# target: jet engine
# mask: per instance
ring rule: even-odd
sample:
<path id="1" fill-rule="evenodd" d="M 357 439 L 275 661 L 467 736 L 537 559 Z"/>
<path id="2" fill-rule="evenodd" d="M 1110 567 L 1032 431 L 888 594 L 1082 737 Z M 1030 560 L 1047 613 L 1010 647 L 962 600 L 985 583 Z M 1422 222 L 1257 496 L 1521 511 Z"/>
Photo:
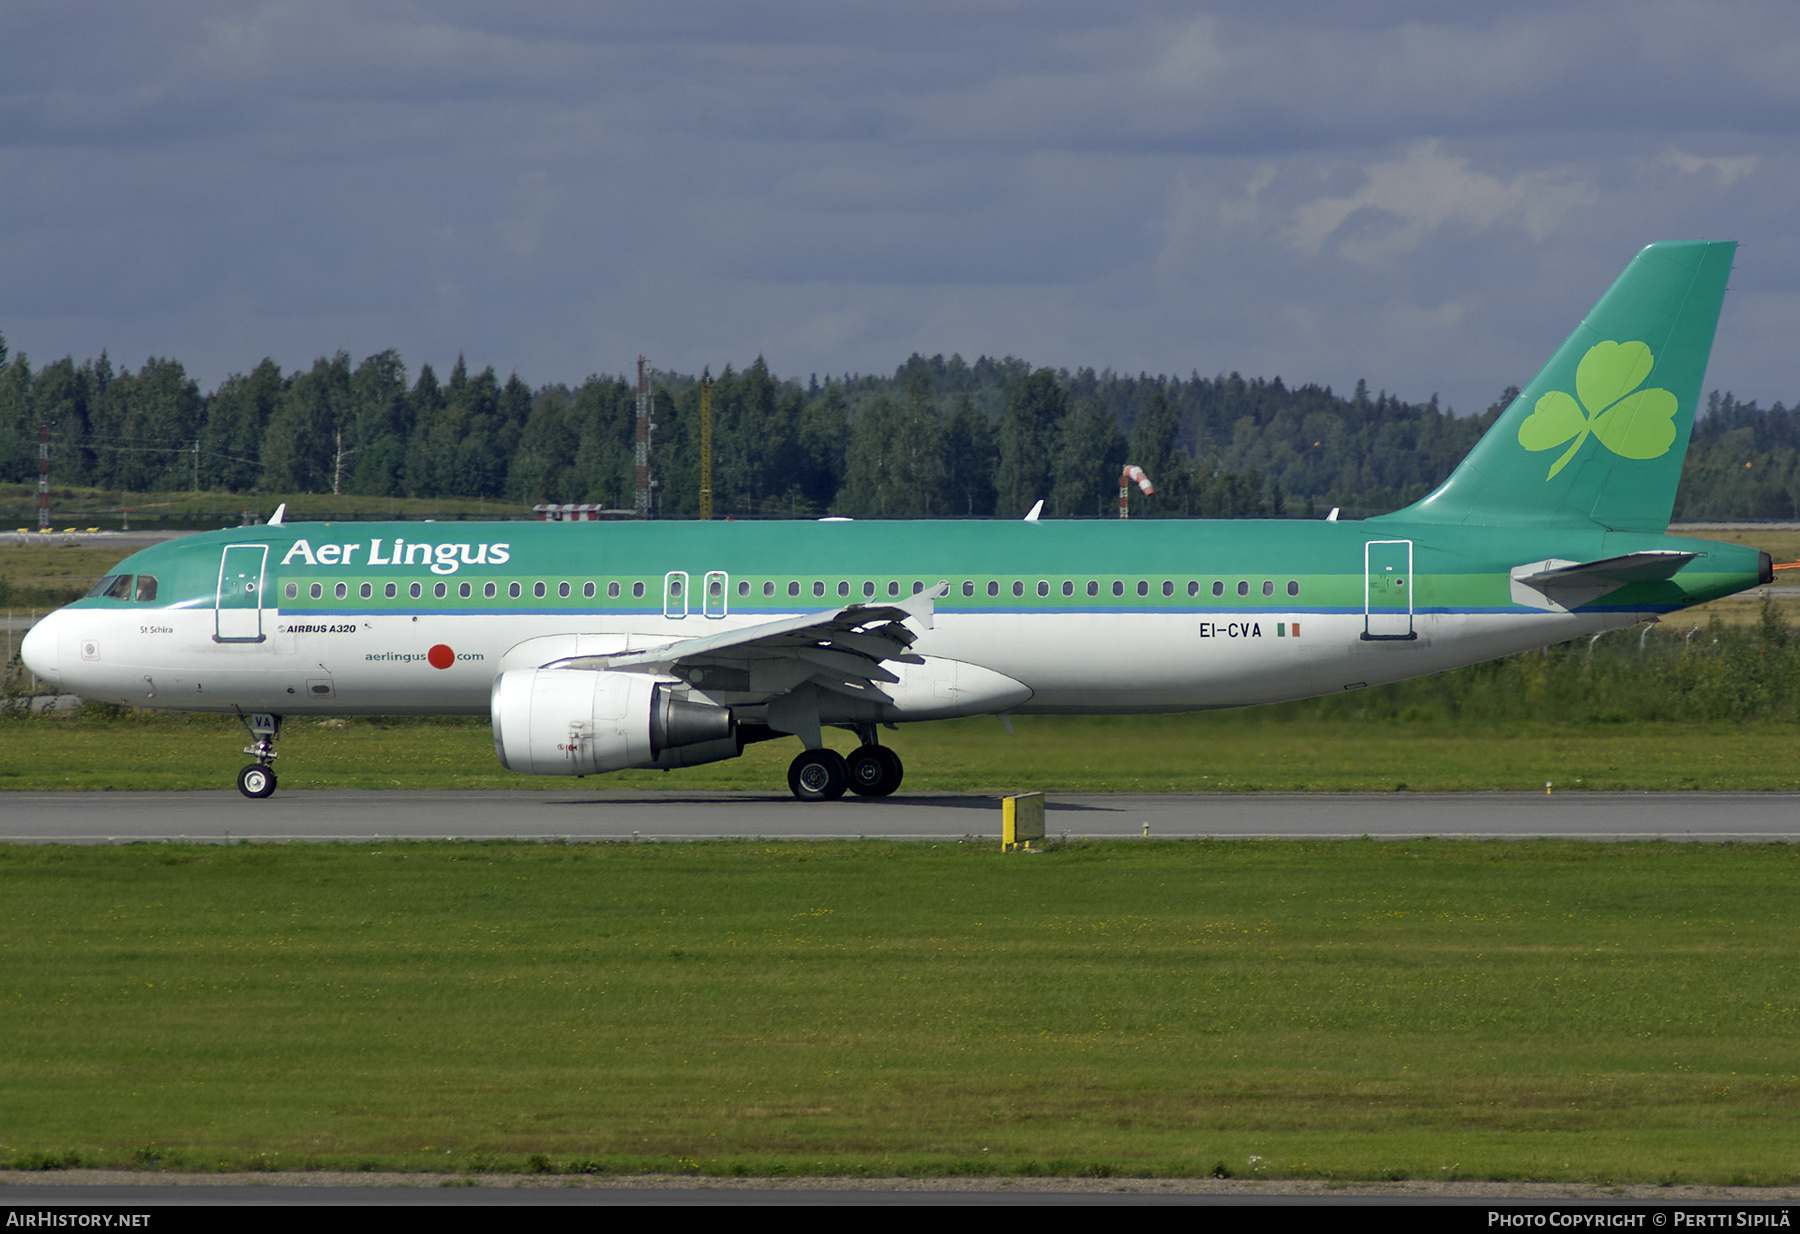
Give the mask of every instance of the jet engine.
<path id="1" fill-rule="evenodd" d="M 581 776 L 630 768 L 665 768 L 694 765 L 736 757 L 743 749 L 731 709 L 694 696 L 686 682 L 631 672 L 527 668 L 506 671 L 495 678 L 491 696 L 491 717 L 496 753 L 503 766 L 525 774 Z"/>

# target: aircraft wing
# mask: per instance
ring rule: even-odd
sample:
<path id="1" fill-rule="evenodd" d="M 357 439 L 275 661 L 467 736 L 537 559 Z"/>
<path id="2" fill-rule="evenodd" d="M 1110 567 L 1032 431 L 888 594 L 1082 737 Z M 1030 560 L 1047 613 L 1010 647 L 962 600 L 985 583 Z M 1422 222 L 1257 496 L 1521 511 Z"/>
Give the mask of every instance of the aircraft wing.
<path id="1" fill-rule="evenodd" d="M 905 623 L 911 619 L 928 629 L 932 624 L 935 600 L 948 592 L 947 582 L 890 604 L 856 604 L 618 654 L 565 658 L 543 666 L 549 668 L 660 672 L 682 677 L 712 693 L 730 696 L 736 701 L 764 701 L 808 683 L 834 693 L 881 702 L 893 701 L 878 685 L 899 680 L 881 665 L 884 660 L 916 665 L 925 662 L 909 650 L 917 636 Z"/>
<path id="2" fill-rule="evenodd" d="M 1551 559 L 1515 568 L 1511 573 L 1515 601 L 1545 608 L 1545 602 L 1564 611 L 1593 602 L 1614 591 L 1633 583 L 1661 581 L 1670 578 L 1698 555 L 1691 552 L 1668 550 L 1651 550 L 1583 563 Z M 1540 598 L 1521 598 L 1521 592 L 1526 589 Z"/>

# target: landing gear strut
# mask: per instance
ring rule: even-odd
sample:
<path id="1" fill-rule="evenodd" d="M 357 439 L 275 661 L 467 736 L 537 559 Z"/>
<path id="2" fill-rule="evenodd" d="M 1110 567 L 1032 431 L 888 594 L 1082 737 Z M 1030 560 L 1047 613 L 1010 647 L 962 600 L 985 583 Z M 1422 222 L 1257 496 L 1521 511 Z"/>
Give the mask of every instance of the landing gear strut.
<path id="1" fill-rule="evenodd" d="M 265 713 L 256 713 L 246 718 L 240 712 L 239 717 L 251 734 L 254 744 L 243 749 L 245 753 L 253 755 L 256 761 L 241 769 L 237 777 L 237 787 L 245 797 L 255 799 L 267 798 L 277 788 L 277 779 L 272 763 L 277 754 L 274 747 L 280 724 L 281 717 Z"/>

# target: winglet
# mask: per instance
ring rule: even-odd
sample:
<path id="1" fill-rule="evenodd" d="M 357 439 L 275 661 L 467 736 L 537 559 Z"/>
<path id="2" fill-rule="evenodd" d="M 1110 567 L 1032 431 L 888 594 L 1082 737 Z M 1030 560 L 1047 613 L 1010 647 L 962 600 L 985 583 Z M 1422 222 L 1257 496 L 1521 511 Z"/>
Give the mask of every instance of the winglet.
<path id="1" fill-rule="evenodd" d="M 285 502 L 279 504 L 277 508 L 268 521 L 268 526 L 276 526 L 282 524 L 286 507 Z"/>
<path id="2" fill-rule="evenodd" d="M 922 627 L 927 630 L 934 629 L 934 618 L 935 600 L 948 594 L 950 590 L 949 581 L 940 581 L 936 586 L 919 592 L 891 606 L 903 611 L 911 618 L 917 619 Z"/>
<path id="3" fill-rule="evenodd" d="M 1043 507 L 1044 503 L 1043 499 L 1039 499 L 1024 518 L 1023 521 L 1030 523 L 1037 523 Z"/>

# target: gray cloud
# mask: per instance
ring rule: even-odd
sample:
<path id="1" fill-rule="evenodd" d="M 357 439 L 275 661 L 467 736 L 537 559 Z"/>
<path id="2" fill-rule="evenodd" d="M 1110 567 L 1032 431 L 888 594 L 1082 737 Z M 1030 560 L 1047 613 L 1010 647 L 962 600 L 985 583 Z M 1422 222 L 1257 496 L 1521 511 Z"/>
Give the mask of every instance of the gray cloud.
<path id="1" fill-rule="evenodd" d="M 912 350 L 1025 355 L 1037 362 L 1170 372 L 1235 370 L 1346 385 L 1357 379 L 1472 411 L 1532 372 L 1643 242 L 1683 236 L 1744 240 L 1712 376 L 1744 397 L 1800 398 L 1787 364 L 1800 305 L 1800 258 L 1788 219 L 1800 169 L 1800 16 L 1777 4 L 1685 3 L 1469 6 L 1224 4 L 1197 16 L 1187 5 L 746 5 L 50 4 L 9 5 L 0 79 L 0 331 L 39 360 L 108 350 L 128 364 L 151 352 L 182 357 L 208 385 L 271 354 L 292 368 L 342 347 L 359 356 L 394 345 L 413 363 L 468 356 L 542 382 L 625 368 L 637 351 L 684 370 L 766 356 L 779 373 L 888 371 Z"/>

